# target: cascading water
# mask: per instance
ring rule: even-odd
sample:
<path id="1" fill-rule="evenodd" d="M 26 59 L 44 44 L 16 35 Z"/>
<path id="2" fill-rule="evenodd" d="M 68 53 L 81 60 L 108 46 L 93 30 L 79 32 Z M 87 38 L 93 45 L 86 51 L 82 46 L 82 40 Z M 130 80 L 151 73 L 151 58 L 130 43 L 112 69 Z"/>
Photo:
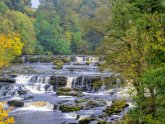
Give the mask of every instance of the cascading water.
<path id="1" fill-rule="evenodd" d="M 23 56 L 22 59 L 22 63 L 25 63 L 26 58 Z"/>
<path id="2" fill-rule="evenodd" d="M 25 85 L 26 88 L 30 90 L 30 92 L 35 93 L 40 93 L 49 92 L 53 92 L 53 87 L 54 86 L 50 85 L 50 77 L 48 76 L 32 76 L 28 83 L 28 85 Z"/>
<path id="3" fill-rule="evenodd" d="M 83 63 L 84 61 L 84 57 L 76 57 L 75 59 L 76 61 L 74 62 L 79 63 Z"/>
<path id="4" fill-rule="evenodd" d="M 99 61 L 99 57 L 94 57 L 90 56 L 85 58 L 85 62 L 94 63 L 100 62 Z"/>
<path id="5" fill-rule="evenodd" d="M 56 123 L 59 124 L 66 122 L 67 123 L 78 123 L 76 118 L 78 114 L 83 119 L 84 115 L 88 117 L 102 115 L 103 108 L 105 110 L 105 105 L 97 108 L 97 104 L 101 105 L 99 98 L 105 101 L 107 101 L 107 105 L 110 105 L 111 100 L 115 98 L 116 100 L 116 92 L 118 87 L 111 91 L 105 91 L 105 85 L 107 85 L 106 81 L 108 81 L 111 74 L 104 72 L 99 72 L 97 65 L 98 58 L 93 56 L 81 56 L 75 58 L 75 61 L 72 61 L 71 64 L 65 64 L 65 68 L 57 70 L 52 69 L 53 65 L 52 63 L 36 63 L 29 63 L 17 65 L 13 65 L 13 67 L 11 72 L 15 73 L 12 75 L 19 74 L 15 79 L 17 83 L 10 84 L 12 83 L 0 83 L 0 99 L 8 101 L 24 102 L 24 106 L 16 109 L 12 110 L 10 114 L 15 117 L 15 122 L 18 124 L 38 123 L 43 124 L 47 123 L 52 124 Z M 70 106 L 74 105 L 78 105 L 83 106 L 82 110 L 75 112 L 71 112 L 76 115 L 70 121 L 71 116 L 68 117 L 64 112 L 60 111 L 61 105 L 66 105 Z M 53 87 L 55 91 L 59 87 L 63 87 L 72 88 L 71 93 L 74 95 L 68 96 L 60 96 L 53 92 Z M 121 80 L 116 78 L 116 84 L 121 86 Z M 89 109 L 89 103 L 95 103 L 96 101 L 96 106 L 92 105 Z M 80 95 L 80 97 L 76 97 L 73 93 L 77 93 L 78 90 L 78 96 Z M 76 103 L 80 100 L 86 100 L 82 103 Z M 10 97 L 5 99 L 1 97 L 2 96 Z M 122 91 L 118 96 L 123 93 Z M 26 62 L 28 59 L 26 57 Z M 115 95 L 110 95 L 113 93 Z M 69 115 L 71 113 L 66 113 Z M 59 111 L 52 111 L 57 110 Z M 102 86 L 99 85 L 102 84 Z"/>
<path id="6" fill-rule="evenodd" d="M 67 80 L 67 82 L 66 87 L 71 89 L 72 87 L 72 83 L 75 78 L 76 77 L 69 77 L 68 75 Z"/>
<path id="7" fill-rule="evenodd" d="M 53 91 L 53 87 L 54 86 L 50 85 L 50 77 L 48 76 L 38 76 L 20 75 L 15 78 L 16 81 L 15 84 L 2 84 L 0 87 L 0 96 L 3 97 L 17 96 L 25 94 L 28 92 L 35 93 L 54 92 Z"/>
<path id="8" fill-rule="evenodd" d="M 54 105 L 49 103 L 50 102 L 42 101 L 32 101 L 34 102 L 29 102 L 24 104 L 23 110 L 29 110 L 27 109 L 33 110 L 46 111 L 53 111 L 54 107 Z"/>

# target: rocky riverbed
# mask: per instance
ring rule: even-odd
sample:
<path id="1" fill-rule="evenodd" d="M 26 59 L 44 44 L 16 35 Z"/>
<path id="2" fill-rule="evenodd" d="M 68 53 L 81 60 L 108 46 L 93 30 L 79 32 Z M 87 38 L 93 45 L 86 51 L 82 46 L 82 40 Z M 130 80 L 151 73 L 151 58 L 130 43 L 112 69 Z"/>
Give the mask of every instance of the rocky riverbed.
<path id="1" fill-rule="evenodd" d="M 58 60 L 54 61 L 51 58 L 50 61 L 38 61 L 39 59 L 33 56 L 34 62 L 27 61 L 27 58 L 21 58 L 23 63 L 19 63 L 11 65 L 11 67 L 3 71 L 3 74 L 0 79 L 0 101 L 5 101 L 10 106 L 14 107 L 13 111 L 11 111 L 10 115 L 15 117 L 16 124 L 65 124 L 72 123 L 89 124 L 87 123 L 95 124 L 114 123 L 120 120 L 128 110 L 134 106 L 131 98 L 136 94 L 133 86 L 123 86 L 123 79 L 118 74 L 114 74 L 109 72 L 100 72 L 97 66 L 101 62 L 98 57 L 90 56 L 76 56 L 69 58 L 70 57 L 61 58 L 59 63 L 63 62 L 62 67 L 58 68 L 53 68 L 59 64 L 57 64 Z"/>

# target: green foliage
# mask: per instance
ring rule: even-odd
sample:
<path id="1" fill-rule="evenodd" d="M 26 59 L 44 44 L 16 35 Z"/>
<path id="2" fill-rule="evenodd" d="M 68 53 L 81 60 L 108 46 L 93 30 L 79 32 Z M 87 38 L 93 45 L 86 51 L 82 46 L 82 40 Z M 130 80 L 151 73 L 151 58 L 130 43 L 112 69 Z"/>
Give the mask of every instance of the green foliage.
<path id="1" fill-rule="evenodd" d="M 53 53 L 54 54 L 78 54 L 89 53 L 94 52 L 97 45 L 101 40 L 101 38 L 97 37 L 96 33 L 95 33 L 91 31 L 87 31 L 85 28 L 86 25 L 83 24 L 84 21 L 97 15 L 98 11 L 102 8 L 103 11 L 106 12 L 103 8 L 105 8 L 101 6 L 104 5 L 108 8 L 104 3 L 108 3 L 108 0 L 104 0 L 104 2 L 98 2 L 94 0 L 87 1 L 85 0 L 56 0 L 50 1 L 40 0 L 41 4 L 37 12 L 36 11 L 37 18 L 35 23 L 35 27 L 37 34 L 37 39 L 39 43 L 43 46 L 44 50 L 45 51 L 49 51 Z M 43 25 L 41 20 L 42 20 L 46 21 L 49 25 L 49 26 L 42 28 Z M 44 35 L 46 32 L 47 36 Z M 97 40 L 97 44 L 95 44 L 96 42 Z"/>
<path id="2" fill-rule="evenodd" d="M 113 101 L 112 105 L 107 107 L 105 111 L 107 115 L 111 116 L 113 114 L 117 114 L 124 110 L 125 107 L 128 107 L 128 105 L 125 100 L 119 100 L 121 101 L 115 100 L 117 101 Z"/>
<path id="3" fill-rule="evenodd" d="M 8 9 L 8 8 L 5 3 L 1 2 L 0 3 L 0 13 L 5 13 Z"/>
<path id="4" fill-rule="evenodd" d="M 44 51 L 51 52 L 54 54 L 69 54 L 70 52 L 70 44 L 66 41 L 68 40 L 63 39 L 60 35 L 61 35 L 63 29 L 62 28 L 60 25 L 60 18 L 57 16 L 56 16 L 50 20 L 44 18 L 47 18 L 47 15 L 40 13 L 40 15 L 39 13 L 35 22 L 35 29 L 37 34 L 37 38 L 39 45 L 43 47 Z"/>
<path id="5" fill-rule="evenodd" d="M 24 44 L 23 53 L 26 54 L 33 54 L 34 52 L 35 47 L 35 43 L 36 39 L 34 30 L 33 25 L 33 24 L 30 18 L 24 14 L 20 12 L 12 11 L 8 11 L 6 14 L 7 17 L 10 21 L 11 22 L 13 23 L 12 31 L 16 31 L 20 32 L 21 38 L 21 40 Z"/>
<path id="6" fill-rule="evenodd" d="M 112 1 L 113 5 L 112 18 L 109 26 L 105 27 L 106 32 L 104 37 L 103 44 L 101 50 L 106 56 L 106 62 L 103 66 L 103 68 L 112 70 L 120 73 L 127 79 L 131 79 L 133 82 L 133 84 L 137 90 L 137 96 L 136 100 L 137 106 L 128 116 L 130 123 L 146 123 L 150 124 L 155 123 L 160 123 L 159 119 L 162 121 L 159 117 L 161 117 L 161 113 L 158 112 L 162 106 L 157 100 L 162 98 L 163 94 L 162 93 L 164 88 L 164 64 L 165 60 L 164 56 L 165 52 L 164 44 L 165 46 L 164 27 L 164 13 L 165 7 L 163 1 L 159 0 L 154 1 L 152 0 L 135 0 L 131 1 L 123 0 L 115 0 L 117 1 Z"/>

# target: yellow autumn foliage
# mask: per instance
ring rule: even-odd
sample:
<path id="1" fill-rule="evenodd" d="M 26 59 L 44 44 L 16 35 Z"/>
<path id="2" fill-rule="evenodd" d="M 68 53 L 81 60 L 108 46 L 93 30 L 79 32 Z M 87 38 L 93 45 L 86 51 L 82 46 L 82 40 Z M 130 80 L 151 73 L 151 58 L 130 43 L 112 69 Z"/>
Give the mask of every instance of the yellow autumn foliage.
<path id="1" fill-rule="evenodd" d="M 7 35 L 0 34 L 0 70 L 8 65 L 15 57 L 20 55 L 22 52 L 23 44 L 20 40 L 20 35 L 18 34 L 14 34 L 6 36 Z"/>
<path id="2" fill-rule="evenodd" d="M 5 110 L 4 108 L 4 104 L 6 103 L 0 103 L 0 124 L 14 124 L 15 122 L 14 123 L 14 118 L 13 117 L 9 117 L 8 113 L 9 113 L 10 110 Z"/>

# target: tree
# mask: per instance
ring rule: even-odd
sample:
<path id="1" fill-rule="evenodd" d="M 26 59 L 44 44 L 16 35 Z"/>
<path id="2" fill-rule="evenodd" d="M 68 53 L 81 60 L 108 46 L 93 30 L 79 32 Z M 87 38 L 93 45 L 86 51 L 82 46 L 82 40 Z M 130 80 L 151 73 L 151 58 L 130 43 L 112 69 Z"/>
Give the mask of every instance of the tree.
<path id="1" fill-rule="evenodd" d="M 6 36 L 1 34 L 0 37 L 0 70 L 8 65 L 9 65 L 9 63 L 13 60 L 14 60 L 15 57 L 21 55 L 23 46 L 23 43 L 21 43 L 20 38 L 21 37 L 17 34 L 11 35 Z"/>
<path id="2" fill-rule="evenodd" d="M 5 16 L 7 19 L 11 24 L 11 31 L 7 33 L 10 34 L 12 32 L 16 32 L 20 33 L 21 39 L 22 42 L 24 43 L 23 54 L 33 54 L 35 49 L 36 39 L 35 33 L 32 21 L 31 20 L 28 16 L 20 12 L 16 11 L 8 11 Z M 3 30 L 2 32 L 4 32 Z"/>
<path id="3" fill-rule="evenodd" d="M 111 22 L 109 26 L 104 30 L 107 30 L 105 34 L 103 31 L 104 39 L 104 43 L 102 47 L 102 51 L 104 51 L 106 62 L 103 66 L 103 68 L 112 70 L 120 73 L 126 78 L 131 80 L 137 91 L 138 100 L 137 101 L 137 111 L 136 111 L 139 116 L 136 116 L 136 119 L 138 119 L 138 123 L 145 123 L 147 119 L 143 118 L 148 114 L 150 114 L 155 118 L 156 107 L 154 109 L 155 102 L 154 88 L 147 85 L 144 85 L 146 81 L 142 80 L 141 81 L 143 73 L 147 70 L 153 68 L 157 68 L 163 65 L 165 61 L 164 57 L 165 53 L 165 49 L 164 47 L 165 43 L 164 30 L 164 10 L 162 1 L 157 0 L 157 2 L 153 1 L 148 2 L 147 0 L 140 0 L 142 1 L 136 0 L 132 1 L 122 0 L 117 0 L 112 3 L 113 7 L 113 13 Z M 149 90 L 151 97 L 145 97 L 145 87 Z M 146 105 L 150 106 L 149 109 L 153 110 L 148 112 L 148 108 L 144 111 L 143 111 Z M 147 3 L 144 6 L 143 3 Z"/>

